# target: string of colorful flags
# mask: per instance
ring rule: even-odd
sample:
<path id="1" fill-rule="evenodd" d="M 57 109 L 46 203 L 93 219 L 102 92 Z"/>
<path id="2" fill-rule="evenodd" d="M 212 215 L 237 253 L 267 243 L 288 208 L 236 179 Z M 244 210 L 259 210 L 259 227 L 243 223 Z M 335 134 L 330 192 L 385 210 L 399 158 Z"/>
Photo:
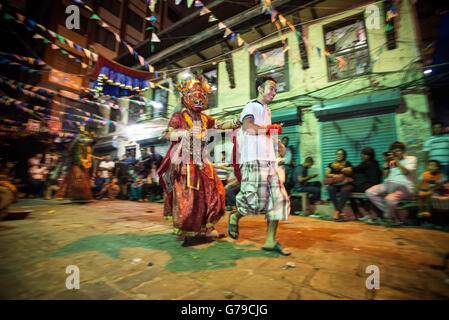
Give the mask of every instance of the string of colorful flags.
<path id="1" fill-rule="evenodd" d="M 71 123 L 75 123 L 78 125 L 84 125 L 88 122 L 94 122 L 102 125 L 111 124 L 116 126 L 120 123 L 109 120 L 104 121 L 87 117 L 82 116 L 73 114 L 68 112 L 54 110 L 54 109 L 38 106 L 32 106 L 25 102 L 21 100 L 13 98 L 9 96 L 3 95 L 0 99 L 5 105 L 10 105 L 12 104 L 18 108 L 26 112 L 31 113 L 35 112 L 45 118 L 58 121 L 62 120 L 67 121 Z M 61 118 L 49 115 L 38 111 L 38 110 L 47 112 L 51 112 L 59 114 L 61 116 L 65 115 L 72 118 L 77 118 L 83 120 L 87 122 L 79 122 L 68 119 Z"/>
<path id="2" fill-rule="evenodd" d="M 68 108 L 72 108 L 84 114 L 93 118 L 96 118 L 100 120 L 107 120 L 100 116 L 95 114 L 91 114 L 78 108 L 74 107 L 58 101 L 38 94 L 32 91 L 25 89 L 25 87 L 30 88 L 33 86 L 25 84 L 18 85 L 20 84 L 15 84 L 16 82 L 0 75 L 0 83 L 4 83 L 12 88 L 17 90 L 24 94 L 29 96 L 35 98 L 45 101 L 49 103 L 54 103 L 55 105 L 62 106 Z M 45 92 L 45 93 L 49 93 L 53 94 L 54 93 L 44 89 L 40 89 L 34 88 L 34 91 L 41 90 Z"/>
<path id="3" fill-rule="evenodd" d="M 133 55 L 140 64 L 145 67 L 145 69 L 152 73 L 155 72 L 155 68 L 150 64 L 148 64 L 142 56 L 138 54 L 138 52 L 133 49 L 131 45 L 121 38 L 119 34 L 107 23 L 97 14 L 95 13 L 93 9 L 80 0 L 71 0 L 74 2 L 81 5 L 85 8 L 92 13 L 90 19 L 95 20 L 100 22 L 100 26 L 109 29 L 114 35 L 116 42 L 123 44 L 125 48 L 127 48 L 131 55 Z M 151 42 L 160 42 L 160 40 L 153 31 Z M 153 25 L 156 21 L 154 17 L 152 18 L 150 17 L 145 20 L 150 21 Z M 152 11 L 154 11 L 154 6 L 156 2 L 153 0 Z M 154 47 L 151 43 L 151 52 L 154 52 Z"/>

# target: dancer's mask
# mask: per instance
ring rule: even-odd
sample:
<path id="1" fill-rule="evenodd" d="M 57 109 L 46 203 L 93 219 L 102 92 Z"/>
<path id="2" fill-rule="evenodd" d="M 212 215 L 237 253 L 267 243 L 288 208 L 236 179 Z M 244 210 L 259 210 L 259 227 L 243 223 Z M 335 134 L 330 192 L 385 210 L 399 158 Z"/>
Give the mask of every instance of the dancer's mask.
<path id="1" fill-rule="evenodd" d="M 198 112 L 205 110 L 208 106 L 208 94 L 211 92 L 209 84 L 205 81 L 203 77 L 197 75 L 196 79 L 192 79 L 187 82 L 184 86 L 177 85 L 178 90 L 182 93 L 181 102 L 183 106 L 193 111 Z"/>

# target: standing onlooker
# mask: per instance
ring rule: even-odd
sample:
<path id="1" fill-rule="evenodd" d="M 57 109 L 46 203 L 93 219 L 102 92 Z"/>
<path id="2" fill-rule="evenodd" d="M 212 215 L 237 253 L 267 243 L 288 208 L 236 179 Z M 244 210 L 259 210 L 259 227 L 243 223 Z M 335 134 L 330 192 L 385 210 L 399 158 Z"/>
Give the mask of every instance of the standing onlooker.
<path id="1" fill-rule="evenodd" d="M 382 175 L 378 161 L 375 158 L 375 153 L 374 149 L 370 147 L 365 147 L 361 152 L 362 162 L 358 165 L 353 168 L 355 189 L 354 192 L 364 193 L 368 189 L 373 186 L 381 183 L 382 179 Z M 369 204 L 365 203 L 368 201 L 361 199 L 351 199 L 351 205 L 355 215 L 359 217 L 361 215 L 358 209 L 357 201 L 360 202 L 361 206 L 369 213 L 370 208 Z M 360 219 L 362 222 L 371 218 L 368 215 Z"/>
<path id="2" fill-rule="evenodd" d="M 39 166 L 37 167 L 43 166 L 42 160 L 43 158 L 43 154 L 39 153 L 40 154 L 36 154 L 33 158 L 32 156 L 28 161 L 29 168 L 31 168 L 33 166 Z"/>
<path id="3" fill-rule="evenodd" d="M 33 197 L 42 197 L 44 190 L 44 185 L 47 173 L 48 173 L 47 168 L 43 166 L 44 167 L 39 167 L 38 165 L 34 165 L 29 169 L 30 179 L 30 192 L 29 192 L 32 196 Z"/>
<path id="4" fill-rule="evenodd" d="M 449 134 L 444 133 L 444 124 L 441 122 L 434 122 L 432 125 L 432 136 L 428 138 L 425 142 L 423 146 L 423 151 L 425 151 L 424 160 L 426 164 L 429 160 L 436 160 L 440 162 L 442 166 L 442 172 L 447 176 L 449 176 Z"/>
<path id="5" fill-rule="evenodd" d="M 333 218 L 337 221 L 344 221 L 345 215 L 344 217 L 343 209 L 350 194 L 354 189 L 353 178 L 351 177 L 352 173 L 352 166 L 350 162 L 346 160 L 346 151 L 343 149 L 338 149 L 336 153 L 336 157 L 333 162 L 329 164 L 325 174 L 328 181 L 331 180 L 331 183 L 328 183 L 328 190 L 329 196 L 334 206 L 335 210 Z M 340 200 L 338 200 L 337 195 L 338 191 L 340 194 Z"/>
<path id="6" fill-rule="evenodd" d="M 309 175 L 308 170 L 313 166 L 314 162 L 313 157 L 306 157 L 303 164 L 297 166 L 294 171 L 293 175 L 295 182 L 293 190 L 297 192 L 307 192 L 310 196 L 310 203 L 313 204 L 321 200 L 321 188 L 322 184 L 318 181 L 310 182 L 308 181 L 318 176 L 318 174 L 313 174 Z M 305 210 L 305 208 L 302 209 Z"/>
<path id="7" fill-rule="evenodd" d="M 430 199 L 432 195 L 440 189 L 447 180 L 447 178 L 441 171 L 441 164 L 436 160 L 429 160 L 427 164 L 427 171 L 421 174 L 418 180 L 417 188 L 416 192 L 418 197 L 419 206 L 419 210 L 418 217 L 431 217 L 430 208 Z"/>
<path id="8" fill-rule="evenodd" d="M 405 145 L 400 142 L 394 142 L 390 147 L 390 151 L 386 156 L 386 160 L 383 165 L 382 175 L 386 178 L 383 183 L 374 186 L 368 189 L 365 193 L 371 202 L 383 212 L 386 219 L 393 219 L 395 216 L 395 210 L 400 201 L 414 195 L 414 182 L 417 164 L 417 158 L 413 156 L 409 156 L 405 155 Z M 404 218 L 395 219 L 399 222 L 403 222 Z"/>
<path id="9" fill-rule="evenodd" d="M 157 173 L 158 168 L 156 162 L 152 162 L 152 167 L 149 174 L 147 176 L 147 182 L 148 186 L 146 190 L 147 190 L 147 194 L 151 195 L 150 196 L 150 201 L 153 201 L 158 199 L 156 198 L 161 198 L 162 194 L 162 190 L 159 184 L 159 177 Z"/>
<path id="10" fill-rule="evenodd" d="M 102 173 L 103 178 L 107 179 L 107 182 L 110 182 L 109 177 L 109 173 L 112 172 L 113 172 L 115 165 L 114 161 L 111 160 L 111 156 L 110 155 L 106 155 L 104 158 L 104 160 L 100 162 L 99 167 L 99 169 Z"/>
<path id="11" fill-rule="evenodd" d="M 283 157 L 283 162 L 282 167 L 284 168 L 285 174 L 285 182 L 284 184 L 287 191 L 288 193 L 292 187 L 293 187 L 295 183 L 293 183 L 292 178 L 295 165 L 294 163 L 293 154 L 293 150 L 292 146 L 288 145 L 289 143 L 289 137 L 285 136 L 282 139 L 282 144 L 284 145 L 285 149 L 285 154 Z"/>
<path id="12" fill-rule="evenodd" d="M 126 200 L 128 199 L 128 181 L 130 177 L 129 174 L 128 167 L 125 162 L 126 161 L 126 157 L 124 155 L 120 161 L 116 160 L 115 165 L 115 176 L 117 177 L 118 183 L 120 190 L 120 192 L 117 199 Z"/>
<path id="13" fill-rule="evenodd" d="M 150 160 L 151 162 L 155 162 L 158 168 L 159 168 L 163 159 L 163 158 L 160 154 L 155 151 L 155 146 L 150 146 Z"/>

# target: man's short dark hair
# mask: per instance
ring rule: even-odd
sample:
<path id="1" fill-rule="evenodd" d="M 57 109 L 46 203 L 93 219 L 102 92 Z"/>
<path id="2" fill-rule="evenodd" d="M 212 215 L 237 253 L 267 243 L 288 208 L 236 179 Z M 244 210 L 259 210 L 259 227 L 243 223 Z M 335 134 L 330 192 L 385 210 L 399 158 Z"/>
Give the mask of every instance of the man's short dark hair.
<path id="1" fill-rule="evenodd" d="M 264 76 L 266 77 L 261 77 L 256 79 L 255 87 L 257 94 L 258 92 L 258 87 L 261 86 L 263 87 L 266 81 L 272 81 L 276 83 L 278 82 L 273 78 L 268 76 Z"/>
<path id="2" fill-rule="evenodd" d="M 442 168 L 441 162 L 437 160 L 429 160 L 428 163 L 429 164 L 432 162 L 436 164 L 439 170 L 440 169 Z"/>
<path id="3" fill-rule="evenodd" d="M 375 152 L 373 148 L 371 147 L 368 147 L 364 148 L 361 152 L 361 153 L 370 157 L 370 159 L 374 159 L 375 157 Z"/>
<path id="4" fill-rule="evenodd" d="M 306 157 L 305 159 L 305 163 L 313 163 L 314 161 L 312 157 Z"/>
<path id="5" fill-rule="evenodd" d="M 405 151 L 406 148 L 404 143 L 396 141 L 397 142 L 393 142 L 390 146 L 390 150 L 397 149 L 395 148 L 399 148 L 403 151 Z"/>
<path id="6" fill-rule="evenodd" d="M 284 140 L 282 139 L 287 139 L 287 141 L 289 141 L 289 137 L 287 136 L 285 136 L 281 139 Z"/>

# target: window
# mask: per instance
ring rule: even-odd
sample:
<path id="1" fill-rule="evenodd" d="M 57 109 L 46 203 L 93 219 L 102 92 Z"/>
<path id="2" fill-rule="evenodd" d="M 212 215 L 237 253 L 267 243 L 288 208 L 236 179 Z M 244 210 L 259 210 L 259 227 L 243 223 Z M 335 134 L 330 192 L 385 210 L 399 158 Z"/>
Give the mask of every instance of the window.
<path id="1" fill-rule="evenodd" d="M 332 60 L 328 55 L 327 60 L 329 81 L 337 80 L 351 76 L 366 73 L 370 67 L 370 60 L 366 32 L 362 16 L 353 18 L 349 21 L 346 21 L 342 24 L 334 25 L 330 27 L 325 27 L 325 38 L 326 50 L 335 57 L 340 57 L 345 60 L 345 64 L 340 68 L 338 59 Z"/>
<path id="2" fill-rule="evenodd" d="M 203 73 L 203 75 L 207 80 L 210 84 L 211 92 L 208 97 L 208 104 L 210 108 L 214 108 L 217 107 L 218 91 L 217 92 L 218 86 L 218 73 L 217 69 L 213 69 Z"/>
<path id="3" fill-rule="evenodd" d="M 275 79 L 277 83 L 277 93 L 288 91 L 289 90 L 288 75 L 288 57 L 287 53 L 284 53 L 284 45 L 279 45 L 265 50 L 259 50 L 260 54 L 256 54 L 252 55 L 253 81 L 250 83 L 255 83 L 255 79 L 262 76 L 269 76 Z M 257 92 L 253 85 L 251 87 L 251 98 L 257 98 Z"/>
<path id="4" fill-rule="evenodd" d="M 127 24 L 131 25 L 133 27 L 140 32 L 141 30 L 142 32 L 143 20 L 138 14 L 137 14 L 133 11 L 129 9 L 128 8 L 127 17 Z"/>
<path id="5" fill-rule="evenodd" d="M 121 118 L 121 114 L 120 110 L 112 108 L 110 114 L 110 120 L 114 122 L 120 122 Z M 117 126 L 112 123 L 109 123 L 109 127 L 108 132 L 111 133 L 116 131 L 117 130 Z"/>
<path id="6" fill-rule="evenodd" d="M 140 121 L 146 120 L 147 116 L 147 110 L 145 105 L 131 101 L 130 101 L 129 105 L 128 124 L 128 125 L 133 124 Z"/>
<path id="7" fill-rule="evenodd" d="M 119 17 L 120 15 L 121 2 L 118 0 L 103 0 L 102 3 L 102 7 L 116 16 Z"/>
<path id="8" fill-rule="evenodd" d="M 168 91 L 159 87 L 154 89 L 153 94 L 153 101 L 154 99 L 152 110 L 152 118 L 160 117 L 164 117 L 166 114 L 168 103 Z M 167 86 L 162 86 L 165 87 Z"/>
<path id="9" fill-rule="evenodd" d="M 115 51 L 116 45 L 116 40 L 114 34 L 104 28 L 97 25 L 96 28 L 96 42 L 97 42 L 109 49 L 113 51 Z"/>

